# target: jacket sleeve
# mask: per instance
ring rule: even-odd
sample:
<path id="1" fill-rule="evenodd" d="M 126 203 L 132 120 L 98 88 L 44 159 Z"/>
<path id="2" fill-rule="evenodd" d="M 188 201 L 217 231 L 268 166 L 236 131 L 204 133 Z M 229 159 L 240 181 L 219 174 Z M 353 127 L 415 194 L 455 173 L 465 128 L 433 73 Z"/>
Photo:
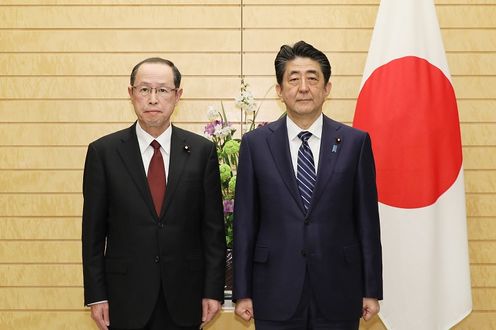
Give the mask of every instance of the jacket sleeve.
<path id="1" fill-rule="evenodd" d="M 233 275 L 234 279 L 233 296 L 233 300 L 235 300 L 252 297 L 252 269 L 254 245 L 258 228 L 258 202 L 256 192 L 256 181 L 249 144 L 246 134 L 242 140 L 240 148 L 240 153 L 237 177 L 236 182 L 234 210 L 233 239 Z"/>
<path id="2" fill-rule="evenodd" d="M 105 173 L 103 164 L 94 145 L 90 144 L 87 152 L 83 177 L 83 195 L 84 201 L 83 208 L 82 231 L 82 254 L 84 286 L 84 304 L 87 305 L 96 302 L 106 300 L 107 296 L 105 282 L 104 259 L 105 243 L 107 232 L 106 218 L 107 216 L 107 197 Z"/>
<path id="3" fill-rule="evenodd" d="M 206 267 L 204 293 L 204 298 L 208 298 L 223 301 L 225 277 L 226 245 L 222 198 L 218 160 L 216 149 L 212 142 L 207 161 L 203 179 L 204 201 L 204 217 L 202 225 L 202 229 L 203 247 L 205 258 Z"/>
<path id="4" fill-rule="evenodd" d="M 363 285 L 364 291 L 364 297 L 382 299 L 383 295 L 382 276 L 382 251 L 380 237 L 380 226 L 378 208 L 378 201 L 374 160 L 371 145 L 370 137 L 367 133 L 363 140 L 357 170 L 357 177 L 355 181 L 355 194 L 356 216 L 362 249 L 363 261 L 364 281 Z"/>

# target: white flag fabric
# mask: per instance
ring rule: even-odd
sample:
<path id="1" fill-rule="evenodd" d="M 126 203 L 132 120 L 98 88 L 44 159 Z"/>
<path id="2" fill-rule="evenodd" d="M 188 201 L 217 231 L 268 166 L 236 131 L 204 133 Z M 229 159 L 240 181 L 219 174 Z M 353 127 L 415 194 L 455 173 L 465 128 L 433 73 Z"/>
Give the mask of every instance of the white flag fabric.
<path id="1" fill-rule="evenodd" d="M 353 126 L 370 132 L 376 165 L 383 252 L 384 299 L 381 303 L 380 317 L 388 329 L 415 330 L 448 329 L 468 315 L 472 307 L 470 281 L 461 139 L 457 107 L 434 5 L 432 0 L 381 0 L 357 103 Z"/>

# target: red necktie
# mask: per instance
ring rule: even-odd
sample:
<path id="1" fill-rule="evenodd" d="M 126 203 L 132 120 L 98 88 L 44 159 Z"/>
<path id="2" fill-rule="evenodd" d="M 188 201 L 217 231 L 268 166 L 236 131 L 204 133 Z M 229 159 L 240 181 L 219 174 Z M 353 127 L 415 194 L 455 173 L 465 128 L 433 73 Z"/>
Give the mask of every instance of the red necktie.
<path id="1" fill-rule="evenodd" d="M 162 155 L 160 151 L 160 144 L 155 140 L 151 141 L 151 145 L 154 149 L 154 153 L 151 159 L 148 170 L 148 174 L 147 178 L 152 197 L 157 214 L 160 215 L 161 210 L 166 188 L 166 181 L 164 163 Z"/>

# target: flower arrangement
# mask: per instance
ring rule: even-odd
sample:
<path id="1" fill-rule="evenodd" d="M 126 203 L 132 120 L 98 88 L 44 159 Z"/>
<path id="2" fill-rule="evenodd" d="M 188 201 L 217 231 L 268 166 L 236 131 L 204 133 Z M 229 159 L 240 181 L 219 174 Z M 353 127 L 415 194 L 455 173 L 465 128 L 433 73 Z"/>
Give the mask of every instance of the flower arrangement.
<path id="1" fill-rule="evenodd" d="M 226 240 L 228 248 L 232 248 L 233 232 L 233 217 L 236 176 L 239 156 L 240 138 L 234 138 L 236 130 L 229 121 L 226 114 L 222 101 L 220 110 L 214 106 L 208 106 L 208 122 L 204 129 L 205 135 L 216 144 L 219 161 L 219 165 L 224 211 L 224 218 L 226 230 Z M 241 110 L 241 121 L 240 125 L 241 131 L 241 135 L 256 128 L 255 120 L 261 105 L 257 106 L 253 95 L 248 89 L 248 85 L 241 79 L 241 88 L 240 95 L 235 98 L 235 106 Z M 265 125 L 261 123 L 259 126 Z"/>

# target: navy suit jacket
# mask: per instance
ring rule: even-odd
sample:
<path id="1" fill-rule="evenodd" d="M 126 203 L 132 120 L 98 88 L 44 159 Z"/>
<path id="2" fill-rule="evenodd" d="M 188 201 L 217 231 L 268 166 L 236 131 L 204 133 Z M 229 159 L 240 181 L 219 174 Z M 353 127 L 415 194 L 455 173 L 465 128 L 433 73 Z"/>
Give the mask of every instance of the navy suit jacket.
<path id="1" fill-rule="evenodd" d="M 142 328 L 150 317 L 159 294 L 164 294 L 171 317 L 179 325 L 187 326 L 201 324 L 202 297 L 223 301 L 225 261 L 225 238 L 221 192 L 216 148 L 213 143 L 198 135 L 172 126 L 169 172 L 166 192 L 161 214 L 156 214 L 148 184 L 136 135 L 135 125 L 99 139 L 88 146 L 83 181 L 84 204 L 83 209 L 82 242 L 85 304 L 108 300 L 111 326 L 118 328 Z"/>
<path id="2" fill-rule="evenodd" d="M 242 140 L 237 178 L 234 225 L 234 282 L 233 299 L 253 298 L 255 318 L 270 320 L 287 320 L 294 314 L 301 297 L 306 273 L 320 310 L 329 320 L 358 319 L 362 313 L 362 298 L 367 297 L 382 299 L 382 262 L 374 160 L 368 134 L 332 120 L 324 115 L 317 180 L 309 211 L 305 212 L 298 189 L 290 153 L 286 122 L 286 117 L 244 135 Z"/>

